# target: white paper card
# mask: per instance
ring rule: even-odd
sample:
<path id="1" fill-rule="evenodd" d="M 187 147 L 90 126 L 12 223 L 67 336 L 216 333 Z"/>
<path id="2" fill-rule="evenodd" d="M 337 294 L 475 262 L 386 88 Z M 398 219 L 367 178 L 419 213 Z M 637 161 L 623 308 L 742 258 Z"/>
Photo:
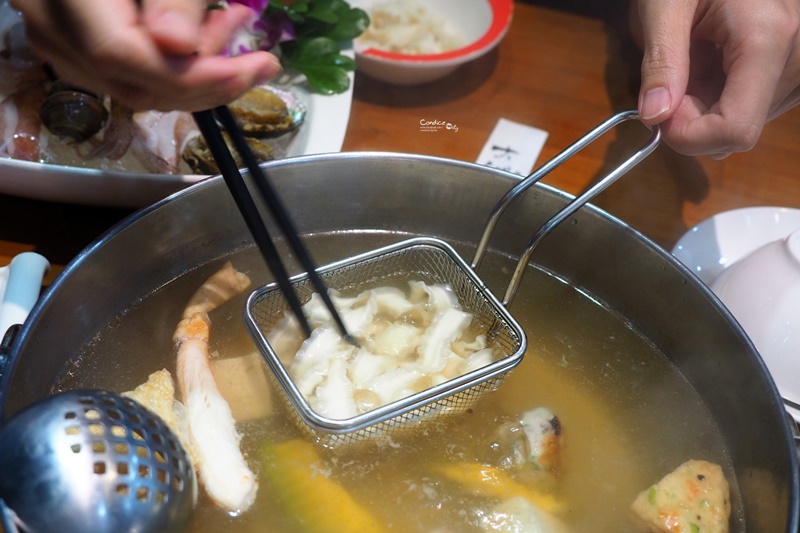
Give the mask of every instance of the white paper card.
<path id="1" fill-rule="evenodd" d="M 548 132 L 543 130 L 500 118 L 480 154 L 476 162 L 485 165 L 526 176 L 532 172 L 535 163 L 548 136 Z"/>

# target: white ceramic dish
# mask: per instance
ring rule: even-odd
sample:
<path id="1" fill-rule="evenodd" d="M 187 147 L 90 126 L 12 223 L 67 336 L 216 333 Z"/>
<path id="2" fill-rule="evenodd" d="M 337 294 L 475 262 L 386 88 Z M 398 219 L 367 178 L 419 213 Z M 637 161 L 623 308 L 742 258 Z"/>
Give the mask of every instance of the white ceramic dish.
<path id="1" fill-rule="evenodd" d="M 426 0 L 419 2 L 430 14 L 447 23 L 452 30 L 460 34 L 466 44 L 460 48 L 441 53 L 429 54 L 404 54 L 382 50 L 364 45 L 358 38 L 353 42 L 358 70 L 374 78 L 397 85 L 414 85 L 430 82 L 441 78 L 452 72 L 461 65 L 484 55 L 496 46 L 508 31 L 513 15 L 513 2 L 509 0 Z M 371 6 L 393 0 L 351 0 L 350 5 L 369 11 Z"/>
<path id="2" fill-rule="evenodd" d="M 797 300 L 797 258 L 777 261 L 773 248 L 782 248 L 781 241 L 800 228 L 800 209 L 777 207 L 758 207 L 733 210 L 715 215 L 688 231 L 678 242 L 672 251 L 673 255 L 688 267 L 720 297 L 754 342 L 774 378 L 783 397 L 796 404 L 800 404 L 800 356 L 793 348 L 798 341 L 796 309 L 800 304 Z M 787 406 L 787 410 L 800 424 L 800 409 Z M 781 276 L 780 269 L 788 261 L 793 276 Z M 794 234 L 793 241 L 797 249 L 798 234 Z"/>
<path id="3" fill-rule="evenodd" d="M 732 210 L 718 214 L 705 220 L 685 233 L 673 248 L 672 253 L 675 257 L 692 270 L 704 283 L 709 284 L 728 266 L 763 245 L 775 240 L 784 238 L 800 226 L 800 209 L 780 207 L 755 207 Z"/>
<path id="4" fill-rule="evenodd" d="M 0 158 L 0 193 L 41 200 L 88 205 L 137 208 L 148 205 L 208 176 L 194 175 L 141 174 L 120 172 L 113 172 L 56 165 L 42 164 L 4 158 Z M 336 152 L 341 150 L 350 114 L 353 80 L 352 75 L 350 89 L 345 93 L 334 95 L 322 95 L 305 90 L 303 85 L 298 85 L 294 88 L 307 107 L 306 119 L 287 148 L 287 156 L 292 156 Z"/>

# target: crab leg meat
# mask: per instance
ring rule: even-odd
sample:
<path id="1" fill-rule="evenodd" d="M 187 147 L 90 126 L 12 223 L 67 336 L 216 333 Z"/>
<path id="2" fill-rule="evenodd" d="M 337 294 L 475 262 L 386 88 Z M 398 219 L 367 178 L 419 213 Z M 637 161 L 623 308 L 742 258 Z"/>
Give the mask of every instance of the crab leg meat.
<path id="1" fill-rule="evenodd" d="M 228 263 L 204 283 L 191 299 L 177 328 L 174 337 L 177 353 L 177 381 L 187 413 L 192 444 L 195 454 L 195 466 L 200 480 L 210 498 L 229 513 L 238 514 L 249 508 L 254 501 L 258 486 L 255 474 L 250 470 L 239 448 L 240 435 L 237 430 L 229 405 L 219 392 L 209 364 L 209 345 L 210 323 L 208 312 L 246 289 L 250 282 L 246 275 L 237 271 Z"/>

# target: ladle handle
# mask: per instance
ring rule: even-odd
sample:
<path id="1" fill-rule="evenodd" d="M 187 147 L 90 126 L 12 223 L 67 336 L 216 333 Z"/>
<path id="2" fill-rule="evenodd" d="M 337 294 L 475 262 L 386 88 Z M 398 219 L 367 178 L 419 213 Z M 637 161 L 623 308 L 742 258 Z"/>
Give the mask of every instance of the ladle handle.
<path id="1" fill-rule="evenodd" d="M 525 250 L 518 262 L 503 299 L 503 305 L 508 306 L 515 296 L 531 255 L 542 239 L 560 223 L 584 205 L 653 152 L 660 142 L 661 135 L 658 126 L 650 127 L 652 134 L 649 140 L 637 151 L 621 164 L 558 212 L 539 228 L 529 241 Z M 568 159 L 616 126 L 624 122 L 640 119 L 638 113 L 633 110 L 618 113 L 606 120 L 542 166 L 508 191 L 494 207 L 488 219 L 474 256 L 471 266 L 474 271 L 479 267 L 499 218 L 511 202 L 527 189 L 538 182 Z"/>

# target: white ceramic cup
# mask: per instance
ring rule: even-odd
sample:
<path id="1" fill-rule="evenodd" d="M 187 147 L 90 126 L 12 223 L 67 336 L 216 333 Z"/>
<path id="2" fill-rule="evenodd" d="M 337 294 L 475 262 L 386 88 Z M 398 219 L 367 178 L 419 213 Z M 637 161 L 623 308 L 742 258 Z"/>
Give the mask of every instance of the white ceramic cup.
<path id="1" fill-rule="evenodd" d="M 4 335 L 10 326 L 23 323 L 39 297 L 43 278 L 50 266 L 46 258 L 34 252 L 25 252 L 15 256 L 8 266 L 0 268 L 0 339 Z"/>
<path id="2" fill-rule="evenodd" d="M 757 249 L 721 272 L 711 285 L 711 289 L 716 293 L 747 333 L 763 358 L 783 397 L 795 403 L 800 403 L 800 228 L 783 239 L 774 241 Z M 795 409 L 789 409 L 795 418 L 800 421 L 800 413 Z"/>

